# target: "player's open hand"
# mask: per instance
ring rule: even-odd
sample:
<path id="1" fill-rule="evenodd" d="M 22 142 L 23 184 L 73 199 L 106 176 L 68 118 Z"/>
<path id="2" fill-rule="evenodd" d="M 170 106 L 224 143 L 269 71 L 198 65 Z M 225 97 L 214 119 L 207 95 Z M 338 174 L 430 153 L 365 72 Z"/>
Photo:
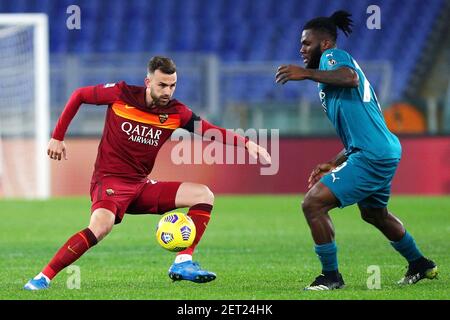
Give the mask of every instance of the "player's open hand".
<path id="1" fill-rule="evenodd" d="M 51 159 L 60 161 L 63 157 L 66 161 L 67 159 L 66 149 L 64 141 L 61 141 L 51 138 L 48 144 L 48 148 L 47 153 Z"/>
<path id="2" fill-rule="evenodd" d="M 292 80 L 303 80 L 308 78 L 309 73 L 308 69 L 295 65 L 282 65 L 277 69 L 276 78 L 276 83 L 278 83 L 285 84 L 287 81 Z"/>
<path id="3" fill-rule="evenodd" d="M 246 142 L 245 146 L 249 153 L 253 158 L 258 159 L 258 154 L 262 163 L 265 164 L 271 164 L 271 157 L 270 155 L 265 148 L 262 147 L 250 140 Z"/>
<path id="4" fill-rule="evenodd" d="M 323 163 L 318 165 L 313 169 L 313 170 L 308 180 L 309 186 L 308 184 L 308 189 L 310 188 L 321 179 L 321 177 L 328 173 L 336 167 L 331 163 Z"/>

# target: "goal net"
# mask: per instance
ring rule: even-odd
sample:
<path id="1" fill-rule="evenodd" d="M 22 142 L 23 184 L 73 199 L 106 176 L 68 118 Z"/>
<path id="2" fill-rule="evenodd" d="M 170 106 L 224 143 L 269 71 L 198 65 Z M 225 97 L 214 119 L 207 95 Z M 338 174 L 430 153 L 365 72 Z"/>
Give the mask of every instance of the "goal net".
<path id="1" fill-rule="evenodd" d="M 49 162 L 46 156 L 46 147 L 49 135 L 49 67 L 48 44 L 48 22 L 46 14 L 0 14 L 0 161 L 0 197 L 29 198 L 48 198 L 50 194 L 50 179 Z"/>

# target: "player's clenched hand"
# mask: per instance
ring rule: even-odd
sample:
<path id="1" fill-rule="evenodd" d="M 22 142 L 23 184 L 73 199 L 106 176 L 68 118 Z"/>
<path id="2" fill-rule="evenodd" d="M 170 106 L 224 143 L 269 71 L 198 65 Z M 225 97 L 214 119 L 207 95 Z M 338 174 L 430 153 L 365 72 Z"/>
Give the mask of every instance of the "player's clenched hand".
<path id="1" fill-rule="evenodd" d="M 253 158 L 258 159 L 258 154 L 261 160 L 263 160 L 262 163 L 265 164 L 271 164 L 271 157 L 270 155 L 265 148 L 262 147 L 250 140 L 246 142 L 245 146 L 247 149 L 249 153 Z"/>
<path id="2" fill-rule="evenodd" d="M 65 160 L 67 160 L 66 149 L 64 141 L 61 141 L 51 138 L 48 144 L 48 148 L 47 153 L 51 159 L 57 160 L 61 160 L 63 156 Z"/>
<path id="3" fill-rule="evenodd" d="M 335 168 L 335 165 L 331 163 L 323 163 L 316 166 L 310 175 L 308 182 L 309 183 L 308 188 L 310 188 L 321 179 L 322 175 L 323 176 Z"/>
<path id="4" fill-rule="evenodd" d="M 277 69 L 276 78 L 276 83 L 280 83 L 284 84 L 288 81 L 291 80 L 302 80 L 307 79 L 308 76 L 310 71 L 309 70 L 302 67 L 295 65 L 282 65 Z"/>

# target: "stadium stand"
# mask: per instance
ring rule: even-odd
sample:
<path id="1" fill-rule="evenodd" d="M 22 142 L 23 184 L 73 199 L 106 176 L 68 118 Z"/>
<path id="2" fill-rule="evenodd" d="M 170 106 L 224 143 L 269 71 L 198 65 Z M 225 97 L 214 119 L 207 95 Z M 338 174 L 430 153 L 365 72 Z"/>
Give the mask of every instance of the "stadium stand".
<path id="1" fill-rule="evenodd" d="M 0 13 L 29 12 L 44 12 L 49 15 L 50 27 L 50 45 L 52 54 L 127 53 L 152 53 L 193 52 L 218 54 L 222 65 L 245 62 L 249 63 L 269 61 L 290 62 L 299 61 L 299 39 L 301 27 L 306 20 L 319 15 L 328 15 L 339 8 L 360 14 L 354 14 L 354 33 L 348 38 L 339 34 L 339 46 L 348 51 L 359 61 L 388 61 L 393 67 L 390 101 L 400 99 L 403 95 L 423 49 L 444 4 L 442 0 L 425 1 L 421 0 L 388 0 L 379 4 L 382 13 L 381 30 L 369 30 L 366 26 L 366 8 L 373 3 L 369 0 L 352 1 L 330 0 L 325 3 L 312 0 L 285 0 L 281 2 L 274 0 L 151 0 L 146 1 L 134 0 L 127 1 L 117 0 L 17 0 L 0 2 Z M 274 87 L 272 77 L 242 76 L 224 86 L 223 92 L 237 101 L 245 99 L 251 102 L 261 102 L 265 99 L 276 97 L 279 91 Z M 74 4 L 81 8 L 81 30 L 70 30 L 66 29 L 67 7 Z M 300 92 L 287 85 L 283 99 L 294 101 L 304 94 L 316 97 L 317 93 L 312 86 Z M 195 87 L 186 84 L 187 88 L 179 88 L 188 101 L 194 99 Z M 376 90 L 380 86 L 381 78 L 374 77 L 371 81 Z M 131 80 L 137 83 L 142 83 L 142 77 Z M 133 64 L 133 60 L 122 63 Z"/>

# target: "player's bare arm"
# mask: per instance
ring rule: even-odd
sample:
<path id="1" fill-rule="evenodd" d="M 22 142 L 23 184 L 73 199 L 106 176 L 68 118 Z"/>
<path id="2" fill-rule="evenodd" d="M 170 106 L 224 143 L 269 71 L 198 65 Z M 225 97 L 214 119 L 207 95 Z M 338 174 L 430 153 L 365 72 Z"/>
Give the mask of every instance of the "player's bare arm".
<path id="1" fill-rule="evenodd" d="M 276 75 L 276 82 L 279 83 L 284 84 L 289 81 L 300 81 L 305 79 L 340 87 L 358 87 L 359 81 L 358 74 L 350 68 L 346 67 L 342 67 L 335 70 L 325 71 L 304 68 L 296 65 L 283 65 L 278 68 Z"/>
<path id="2" fill-rule="evenodd" d="M 73 92 L 64 108 L 62 113 L 59 118 L 56 125 L 51 138 L 48 144 L 47 153 L 50 158 L 51 159 L 60 161 L 63 157 L 67 161 L 67 153 L 64 138 L 65 134 L 70 123 L 83 103 L 92 104 L 99 104 L 99 102 L 107 103 L 109 100 L 113 100 L 115 97 L 113 88 L 110 88 L 107 92 L 102 94 L 102 98 L 105 101 L 99 101 L 94 86 L 90 86 L 86 87 L 82 87 L 77 89 Z"/>
<path id="3" fill-rule="evenodd" d="M 346 151 L 345 147 L 344 149 L 339 152 L 331 162 L 335 167 L 339 166 L 340 165 L 347 160 Z"/>
<path id="4" fill-rule="evenodd" d="M 333 159 L 325 163 L 318 164 L 312 171 L 308 180 L 308 188 L 310 188 L 321 179 L 322 176 L 328 173 L 335 168 L 347 160 L 347 156 L 345 155 L 346 149 L 344 149 L 336 155 Z"/>
<path id="5" fill-rule="evenodd" d="M 67 156 L 66 147 L 64 141 L 60 141 L 53 138 L 51 138 L 48 144 L 48 148 L 47 153 L 50 158 L 51 159 L 60 161 L 63 157 L 66 161 L 68 159 Z"/>
<path id="6" fill-rule="evenodd" d="M 261 146 L 250 140 L 248 140 L 245 145 L 246 148 L 249 153 L 253 158 L 258 159 L 258 154 L 260 158 L 261 159 L 262 159 L 264 164 L 271 164 L 271 157 L 270 155 L 265 148 Z"/>

